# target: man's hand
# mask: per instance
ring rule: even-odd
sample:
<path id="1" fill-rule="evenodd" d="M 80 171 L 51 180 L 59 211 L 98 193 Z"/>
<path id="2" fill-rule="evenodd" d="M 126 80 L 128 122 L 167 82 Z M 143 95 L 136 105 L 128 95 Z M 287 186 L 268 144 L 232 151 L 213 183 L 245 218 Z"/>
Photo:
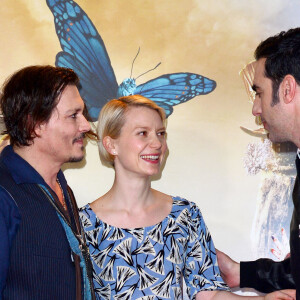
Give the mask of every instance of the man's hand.
<path id="1" fill-rule="evenodd" d="M 240 265 L 229 257 L 229 256 L 222 252 L 216 249 L 218 263 L 222 278 L 227 284 L 230 288 L 232 288 L 239 287 L 240 283 Z M 267 300 L 275 299 L 277 298 L 271 298 Z"/>
<path id="2" fill-rule="evenodd" d="M 268 294 L 263 298 L 266 300 L 292 300 L 296 299 L 296 290 L 286 289 L 288 290 L 284 290 L 278 291 Z"/>

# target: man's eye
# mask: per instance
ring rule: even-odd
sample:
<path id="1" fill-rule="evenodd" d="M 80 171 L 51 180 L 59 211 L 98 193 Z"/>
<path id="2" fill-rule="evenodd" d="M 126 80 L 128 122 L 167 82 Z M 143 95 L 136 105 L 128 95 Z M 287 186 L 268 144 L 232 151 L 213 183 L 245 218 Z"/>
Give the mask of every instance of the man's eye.
<path id="1" fill-rule="evenodd" d="M 77 117 L 77 113 L 75 113 L 71 115 L 71 118 L 75 118 L 74 119 Z"/>

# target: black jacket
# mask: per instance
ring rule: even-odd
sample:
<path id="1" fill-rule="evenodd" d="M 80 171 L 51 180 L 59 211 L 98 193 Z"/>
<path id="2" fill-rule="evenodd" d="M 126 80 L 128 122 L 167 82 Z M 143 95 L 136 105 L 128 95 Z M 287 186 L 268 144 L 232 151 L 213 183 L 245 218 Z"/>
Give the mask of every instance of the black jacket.
<path id="1" fill-rule="evenodd" d="M 300 176 L 300 161 L 297 155 L 296 161 L 297 175 L 293 192 L 294 209 L 290 227 L 290 249 L 291 257 L 280 262 L 275 262 L 270 259 L 260 259 L 255 261 L 245 262 L 241 262 L 240 267 L 240 287 L 250 287 L 262 292 L 271 292 L 275 290 L 286 289 L 292 288 L 293 289 L 297 288 L 297 295 L 296 299 L 300 299 L 300 236 L 299 238 L 300 230 L 300 184 L 299 178 Z"/>

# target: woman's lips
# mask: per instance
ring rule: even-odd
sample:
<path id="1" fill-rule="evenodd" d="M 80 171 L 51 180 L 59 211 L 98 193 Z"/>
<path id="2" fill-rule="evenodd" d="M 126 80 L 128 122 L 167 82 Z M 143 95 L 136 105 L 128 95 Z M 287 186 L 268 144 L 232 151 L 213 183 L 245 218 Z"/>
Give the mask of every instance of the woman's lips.
<path id="1" fill-rule="evenodd" d="M 142 155 L 140 156 L 142 159 L 148 161 L 146 162 L 154 163 L 158 163 L 160 155 L 158 154 L 151 154 L 147 155 Z"/>

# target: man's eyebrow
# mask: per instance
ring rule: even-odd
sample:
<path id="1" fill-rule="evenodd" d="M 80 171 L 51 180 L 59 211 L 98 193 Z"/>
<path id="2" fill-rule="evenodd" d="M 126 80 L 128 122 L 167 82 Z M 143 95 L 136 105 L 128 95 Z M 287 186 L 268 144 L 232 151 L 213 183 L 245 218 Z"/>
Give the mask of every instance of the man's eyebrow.
<path id="1" fill-rule="evenodd" d="M 73 108 L 66 111 L 67 115 L 69 113 L 77 113 L 81 111 L 82 111 L 82 109 L 78 107 L 79 108 Z"/>
<path id="2" fill-rule="evenodd" d="M 256 92 L 258 87 L 256 86 L 258 85 L 253 84 L 252 86 L 252 90 Z"/>

